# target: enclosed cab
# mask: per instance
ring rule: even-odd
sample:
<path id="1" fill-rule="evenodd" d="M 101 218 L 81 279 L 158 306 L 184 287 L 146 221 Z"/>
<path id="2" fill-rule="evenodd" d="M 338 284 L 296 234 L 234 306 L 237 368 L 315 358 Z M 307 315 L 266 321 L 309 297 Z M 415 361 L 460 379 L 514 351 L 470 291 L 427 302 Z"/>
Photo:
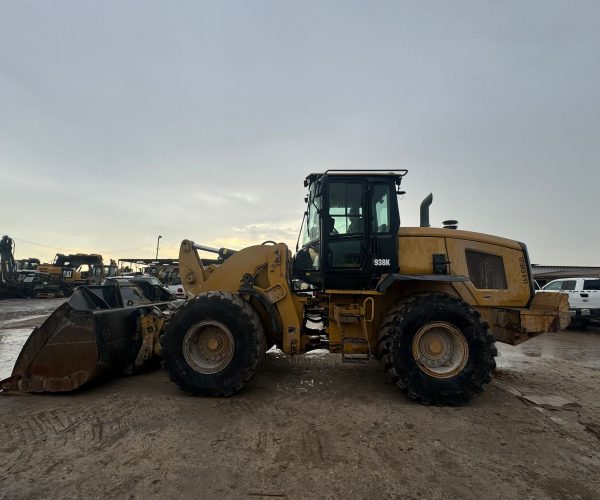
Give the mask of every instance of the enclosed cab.
<path id="1" fill-rule="evenodd" d="M 382 276 L 399 271 L 397 241 L 400 219 L 396 198 L 402 177 L 407 171 L 391 172 L 346 172 L 329 171 L 324 174 L 311 174 L 304 182 L 308 188 L 307 205 L 300 236 L 302 244 L 295 257 L 295 271 L 296 276 L 320 289 L 373 289 Z"/>

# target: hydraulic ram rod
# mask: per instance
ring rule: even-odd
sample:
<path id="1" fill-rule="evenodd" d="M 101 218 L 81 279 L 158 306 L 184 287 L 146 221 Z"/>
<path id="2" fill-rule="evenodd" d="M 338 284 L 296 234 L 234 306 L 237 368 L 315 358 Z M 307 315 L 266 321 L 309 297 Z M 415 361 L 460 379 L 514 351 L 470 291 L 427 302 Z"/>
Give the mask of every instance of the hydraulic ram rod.
<path id="1" fill-rule="evenodd" d="M 219 248 L 219 249 L 212 247 L 198 244 L 194 243 L 193 245 L 193 249 L 205 251 L 218 254 L 221 259 L 225 260 L 236 252 L 236 250 L 225 248 Z"/>
<path id="2" fill-rule="evenodd" d="M 201 250 L 213 253 L 215 253 L 219 254 L 221 249 L 216 248 L 198 244 L 194 243 L 193 246 L 194 249 Z"/>

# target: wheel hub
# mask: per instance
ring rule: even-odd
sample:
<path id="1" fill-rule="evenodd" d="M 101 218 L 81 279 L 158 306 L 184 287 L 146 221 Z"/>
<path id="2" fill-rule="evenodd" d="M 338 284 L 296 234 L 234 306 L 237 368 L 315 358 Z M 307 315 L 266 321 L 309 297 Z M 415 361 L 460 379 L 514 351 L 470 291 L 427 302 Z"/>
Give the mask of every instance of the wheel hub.
<path id="1" fill-rule="evenodd" d="M 468 344 L 462 332 L 452 324 L 444 322 L 435 322 L 424 325 L 416 334 L 412 343 L 412 349 L 413 357 L 420 369 L 429 375 L 436 378 L 449 378 L 459 373 L 465 366 L 469 356 Z"/>
<path id="2" fill-rule="evenodd" d="M 235 343 L 233 336 L 228 328 L 223 324 L 217 321 L 213 321 L 209 320 L 200 322 L 195 324 L 187 331 L 183 341 L 183 352 L 186 362 L 195 370 L 204 374 L 210 374 L 218 372 L 222 370 L 230 363 L 234 353 Z"/>

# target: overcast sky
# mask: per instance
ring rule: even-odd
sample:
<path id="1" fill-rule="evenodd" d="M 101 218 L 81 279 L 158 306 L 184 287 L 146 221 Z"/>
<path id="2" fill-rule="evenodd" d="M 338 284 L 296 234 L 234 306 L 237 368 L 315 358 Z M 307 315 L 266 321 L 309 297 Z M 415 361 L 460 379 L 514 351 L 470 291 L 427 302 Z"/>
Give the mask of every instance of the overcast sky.
<path id="1" fill-rule="evenodd" d="M 280 1 L 50 1 L 0 0 L 0 232 L 16 239 L 16 257 L 51 259 L 57 251 L 101 252 L 106 257 L 154 257 L 157 235 L 162 235 L 160 257 L 176 257 L 181 239 L 236 248 L 274 238 L 295 245 L 304 207 L 303 180 L 307 173 L 335 168 L 408 168 L 400 208 L 403 225 L 417 225 L 420 200 L 433 191 L 432 225 L 450 218 L 459 219 L 460 228 L 503 236 L 527 242 L 533 263 L 561 265 L 600 265 L 600 28 L 600 2 L 560 1 Z"/>

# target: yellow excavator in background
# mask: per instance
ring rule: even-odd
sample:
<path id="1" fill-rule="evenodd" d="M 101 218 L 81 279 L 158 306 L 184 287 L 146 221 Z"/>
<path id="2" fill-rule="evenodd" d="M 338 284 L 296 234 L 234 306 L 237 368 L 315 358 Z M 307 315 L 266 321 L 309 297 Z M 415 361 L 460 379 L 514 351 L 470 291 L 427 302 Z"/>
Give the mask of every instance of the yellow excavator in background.
<path id="1" fill-rule="evenodd" d="M 112 259 L 110 265 L 104 265 L 102 255 L 98 254 L 87 254 L 79 253 L 66 255 L 61 253 L 57 253 L 52 264 L 44 263 L 38 265 L 37 270 L 51 275 L 60 281 L 65 295 L 70 295 L 77 286 L 99 284 L 107 277 L 117 275 L 117 265 Z"/>
<path id="2" fill-rule="evenodd" d="M 380 359 L 392 382 L 413 399 L 426 404 L 462 404 L 484 389 L 495 366 L 495 340 L 516 344 L 542 332 L 565 328 L 569 321 L 568 300 L 564 294 L 535 293 L 526 245 L 515 241 L 479 233 L 458 230 L 456 221 L 446 221 L 444 228 L 429 228 L 430 195 L 421 206 L 421 227 L 401 227 L 397 197 L 406 171 L 328 171 L 309 175 L 304 182 L 308 190 L 306 210 L 295 255 L 284 244 L 269 241 L 237 251 L 213 248 L 184 239 L 180 247 L 179 272 L 186 291 L 195 296 L 170 312 L 166 321 L 152 322 L 153 331 L 144 346 L 160 355 L 170 378 L 188 395 L 228 396 L 237 392 L 251 379 L 263 354 L 274 344 L 291 356 L 322 348 L 341 355 L 344 362 L 366 362 L 372 355 Z M 18 373 L 0 384 L 4 390 L 23 390 L 35 377 L 35 369 L 22 362 Z M 143 334 L 139 325 L 150 315 L 160 319 L 160 311 L 140 308 L 136 340 Z M 217 253 L 219 262 L 202 260 L 199 251 Z M 67 342 L 69 327 L 64 327 L 62 342 Z M 97 344 L 102 342 L 101 329 L 97 328 Z M 113 311 L 105 311 L 105 323 Z"/>

